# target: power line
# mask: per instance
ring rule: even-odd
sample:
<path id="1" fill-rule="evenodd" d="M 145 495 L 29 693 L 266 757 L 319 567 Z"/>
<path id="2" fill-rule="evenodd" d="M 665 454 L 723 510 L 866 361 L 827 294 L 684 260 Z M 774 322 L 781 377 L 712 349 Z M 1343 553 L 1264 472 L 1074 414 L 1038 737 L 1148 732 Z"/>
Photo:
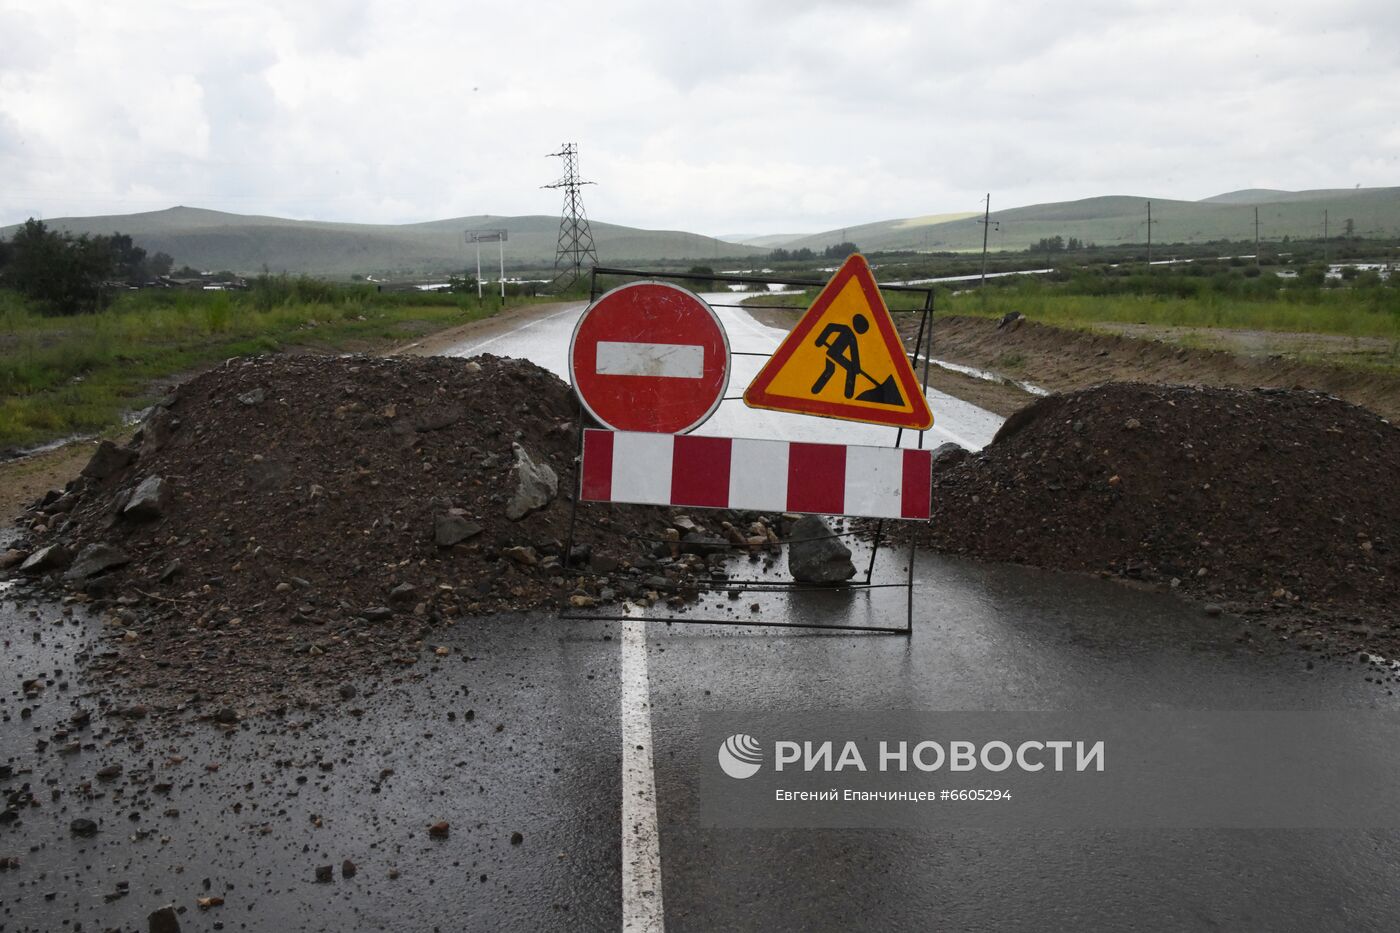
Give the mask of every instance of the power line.
<path id="1" fill-rule="evenodd" d="M 558 181 L 541 187 L 552 189 L 564 189 L 564 200 L 557 246 L 555 266 L 556 274 L 549 287 L 557 286 L 562 290 L 577 281 L 582 275 L 585 260 L 590 258 L 595 267 L 599 262 L 593 238 L 581 197 L 580 187 L 595 183 L 579 179 L 577 143 L 563 143 L 560 151 L 546 157 L 560 157 L 564 162 L 564 174 Z"/>

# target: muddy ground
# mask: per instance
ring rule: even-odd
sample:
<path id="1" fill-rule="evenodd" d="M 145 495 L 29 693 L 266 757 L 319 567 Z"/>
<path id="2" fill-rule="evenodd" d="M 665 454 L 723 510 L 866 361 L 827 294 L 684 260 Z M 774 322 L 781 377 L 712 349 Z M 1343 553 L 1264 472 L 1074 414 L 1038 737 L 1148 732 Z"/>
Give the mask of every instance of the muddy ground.
<path id="1" fill-rule="evenodd" d="M 244 714 L 325 699 L 350 671 L 413 663 L 438 626 L 462 617 L 528 609 L 586 609 L 623 600 L 684 602 L 695 594 L 695 581 L 722 575 L 723 559 L 736 551 L 772 555 L 779 517 L 707 511 L 688 516 L 636 506 L 572 506 L 577 409 L 574 395 L 560 379 L 531 363 L 485 356 L 462 359 L 283 356 L 233 360 L 193 379 L 158 404 L 129 445 L 99 445 L 81 475 L 39 498 L 21 517 L 19 538 L 0 560 L 25 587 L 88 602 L 113 625 L 113 647 L 90 660 L 90 668 L 137 690 L 142 709 L 236 720 Z"/>
<path id="2" fill-rule="evenodd" d="M 976 558 L 1103 575 L 1165 589 L 1200 602 L 1214 615 L 1225 611 L 1276 618 L 1295 636 L 1326 648 L 1371 648 L 1391 657 L 1400 654 L 1400 499 L 1393 486 L 1400 469 L 1400 430 L 1367 410 L 1321 393 L 1286 389 L 1241 389 L 1114 383 L 1040 399 L 1008 420 L 991 444 L 975 455 L 952 449 L 936 460 L 933 495 L 934 518 L 914 536 L 925 547 Z"/>
<path id="3" fill-rule="evenodd" d="M 1362 406 L 1393 421 L 1400 420 L 1400 376 L 1351 367 L 1310 362 L 1275 353 L 1260 355 L 1228 349 L 1193 348 L 1160 337 L 1180 336 L 1148 331 L 1141 336 L 1059 328 L 1024 319 L 1012 326 L 998 328 L 998 320 L 966 316 L 937 317 L 934 333 L 934 356 L 1035 384 L 1051 391 L 1066 391 L 1110 381 L 1192 384 L 1232 387 L 1300 387 L 1319 390 Z M 907 339 L 913 337 L 908 322 L 902 322 Z M 1247 335 L 1226 331 L 1247 342 Z M 1220 335 L 1226 346 L 1235 346 Z"/>

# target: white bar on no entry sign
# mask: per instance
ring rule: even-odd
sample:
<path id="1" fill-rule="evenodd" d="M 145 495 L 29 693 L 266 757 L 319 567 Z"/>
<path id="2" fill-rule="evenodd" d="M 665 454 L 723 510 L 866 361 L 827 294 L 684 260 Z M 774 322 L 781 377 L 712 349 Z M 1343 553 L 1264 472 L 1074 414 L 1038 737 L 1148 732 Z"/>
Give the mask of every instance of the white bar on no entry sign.
<path id="1" fill-rule="evenodd" d="M 704 373 L 704 347 L 698 345 L 664 344 L 637 342 L 617 342 L 599 341 L 596 350 L 596 372 L 601 375 L 642 376 L 700 379 Z"/>

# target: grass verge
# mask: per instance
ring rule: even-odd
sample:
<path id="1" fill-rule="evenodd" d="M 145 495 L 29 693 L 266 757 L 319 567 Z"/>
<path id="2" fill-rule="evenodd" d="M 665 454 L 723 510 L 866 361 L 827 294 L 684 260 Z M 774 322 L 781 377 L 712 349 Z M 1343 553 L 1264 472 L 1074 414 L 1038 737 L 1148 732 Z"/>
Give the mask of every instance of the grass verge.
<path id="1" fill-rule="evenodd" d="M 370 350 L 490 316 L 508 307 L 548 300 L 519 297 L 477 299 L 473 294 L 377 293 L 372 289 L 286 283 L 248 293 L 172 291 L 131 291 L 102 313 L 70 316 L 42 316 L 14 293 L 0 291 L 0 451 L 21 449 L 69 435 L 104 431 L 120 424 L 123 413 L 149 404 L 161 381 L 233 356 L 298 349 L 325 352 Z"/>

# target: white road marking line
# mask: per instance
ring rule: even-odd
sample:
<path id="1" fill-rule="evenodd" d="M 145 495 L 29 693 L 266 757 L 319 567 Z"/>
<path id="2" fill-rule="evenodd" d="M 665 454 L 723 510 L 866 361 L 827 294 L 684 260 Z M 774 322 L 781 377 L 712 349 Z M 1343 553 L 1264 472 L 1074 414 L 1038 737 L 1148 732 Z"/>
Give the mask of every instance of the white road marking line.
<path id="1" fill-rule="evenodd" d="M 704 376 L 704 347 L 699 345 L 663 344 L 658 343 L 601 341 L 597 344 L 595 370 L 600 375 L 643 376 L 699 379 Z"/>
<path id="2" fill-rule="evenodd" d="M 664 933 L 664 919 L 659 834 L 657 817 L 645 620 L 634 619 L 624 622 L 621 652 L 622 812 L 621 816 L 622 900 L 622 930 L 626 933 Z M 631 616 L 637 610 L 629 603 L 625 612 Z"/>
<path id="3" fill-rule="evenodd" d="M 560 312 L 530 321 L 454 353 L 453 357 L 465 358 L 484 347 L 536 325 L 568 314 L 581 312 L 582 307 L 575 306 Z"/>

